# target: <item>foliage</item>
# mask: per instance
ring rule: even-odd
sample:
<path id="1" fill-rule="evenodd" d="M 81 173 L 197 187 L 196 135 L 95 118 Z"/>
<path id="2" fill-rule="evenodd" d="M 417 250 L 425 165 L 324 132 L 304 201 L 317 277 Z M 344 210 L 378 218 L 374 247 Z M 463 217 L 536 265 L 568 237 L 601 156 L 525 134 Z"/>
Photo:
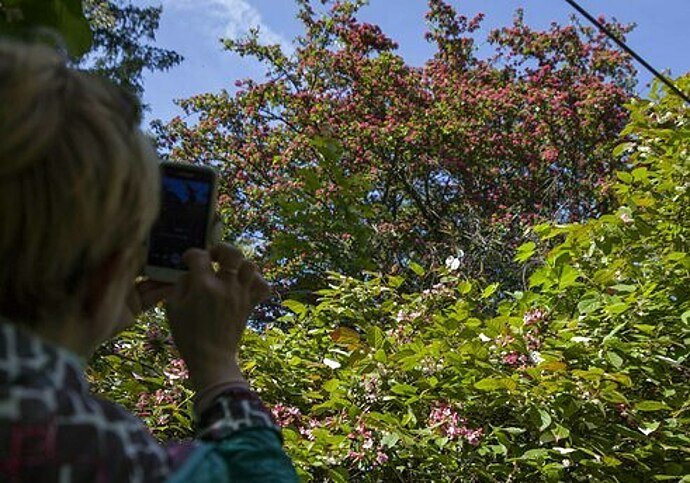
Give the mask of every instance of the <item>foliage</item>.
<path id="1" fill-rule="evenodd" d="M 0 34 L 24 37 L 28 35 L 40 35 L 40 28 L 53 28 L 61 35 L 71 54 L 76 56 L 84 54 L 92 46 L 92 35 L 87 21 L 82 10 L 81 0 L 2 0 L 0 4 Z"/>
<path id="2" fill-rule="evenodd" d="M 84 0 L 85 13 L 93 30 L 94 46 L 80 61 L 80 65 L 111 80 L 138 95 L 143 93 L 142 75 L 144 70 L 155 71 L 164 71 L 180 63 L 184 59 L 177 52 L 150 45 L 154 41 L 163 7 L 138 7 L 131 4 L 126 4 L 121 0 Z"/>
<path id="3" fill-rule="evenodd" d="M 516 252 L 520 263 L 537 263 L 526 290 L 507 293 L 496 283 L 488 285 L 465 277 L 453 261 L 429 271 L 416 264 L 397 274 L 368 273 L 361 279 L 333 273 L 317 304 L 283 301 L 290 313 L 278 323 L 248 334 L 243 349 L 244 370 L 284 427 L 285 444 L 306 481 L 690 481 L 690 265 L 689 244 L 690 194 L 689 121 L 686 108 L 676 97 L 659 97 L 653 92 L 651 101 L 632 101 L 625 141 L 614 150 L 628 168 L 618 172 L 611 189 L 617 200 L 616 210 L 583 223 L 534 225 L 532 232 L 540 240 L 522 245 Z M 128 388 L 107 374 L 98 387 L 134 407 L 139 400 L 137 392 L 150 382 L 138 376 L 141 386 Z M 119 342 L 121 351 L 135 361 L 155 360 L 161 352 L 142 349 L 142 328 L 136 337 Z M 159 424 L 157 435 L 179 434 Z M 690 89 L 690 77 L 677 81 L 682 89 Z M 166 388 L 172 383 L 157 379 L 152 386 Z M 185 417 L 174 411 L 169 420 Z M 150 329 L 160 313 L 144 327 Z"/>
<path id="4" fill-rule="evenodd" d="M 611 47 L 604 37 L 576 23 L 536 32 L 525 24 L 519 11 L 512 26 L 489 32 L 486 42 L 496 48 L 493 57 L 479 58 L 474 42 L 483 17 L 466 18 L 441 0 L 429 0 L 427 39 L 437 51 L 423 66 L 410 66 L 395 52 L 397 44 L 376 26 L 359 21 L 356 16 L 361 2 L 324 2 L 329 10 L 320 14 L 310 0 L 298 1 L 305 33 L 295 40 L 295 55 L 287 56 L 279 47 L 260 45 L 256 33 L 241 41 L 225 40 L 228 50 L 258 59 L 267 66 L 267 81 L 239 80 L 237 93 L 201 94 L 180 102 L 186 115 L 158 128 L 161 146 L 170 157 L 221 166 L 223 177 L 221 208 L 229 234 L 251 247 L 285 293 L 302 300 L 323 282 L 327 270 L 358 276 L 362 270 L 397 271 L 413 260 L 425 266 L 438 266 L 450 254 L 458 257 L 462 273 L 487 280 L 501 278 L 508 289 L 519 285 L 521 269 L 512 262 L 513 249 L 524 240 L 524 228 L 537 220 L 575 221 L 598 214 L 610 206 L 611 194 L 599 188 L 621 164 L 609 154 L 626 119 L 623 103 L 629 98 L 634 72 L 628 58 Z M 630 28 L 607 22 L 622 37 Z"/>
<path id="5" fill-rule="evenodd" d="M 156 309 L 151 313 L 141 318 L 136 326 L 122 333 L 119 338 L 110 342 L 102 347 L 95 356 L 87 372 L 87 377 L 94 391 L 125 405 L 142 419 L 155 435 L 167 440 L 172 438 L 181 439 L 190 436 L 192 425 L 192 400 L 193 392 L 185 386 L 188 376 L 187 370 L 175 347 L 167 325 L 163 324 L 164 314 L 160 309 Z"/>
<path id="6" fill-rule="evenodd" d="M 119 0 L 2 0 L 0 4 L 0 34 L 35 40 L 43 37 L 54 44 L 56 34 L 63 40 L 77 66 L 108 78 L 133 93 L 140 96 L 143 92 L 142 74 L 144 70 L 166 70 L 180 63 L 184 59 L 176 52 L 150 45 L 158 28 L 162 7 L 137 7 Z"/>

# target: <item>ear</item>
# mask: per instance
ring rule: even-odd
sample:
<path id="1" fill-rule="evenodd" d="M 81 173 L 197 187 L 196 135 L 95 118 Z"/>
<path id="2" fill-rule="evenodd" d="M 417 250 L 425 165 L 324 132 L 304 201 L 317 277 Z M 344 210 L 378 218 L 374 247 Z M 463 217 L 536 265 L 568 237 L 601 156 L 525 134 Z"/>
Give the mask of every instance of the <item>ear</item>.
<path id="1" fill-rule="evenodd" d="M 123 252 L 117 252 L 107 258 L 89 274 L 88 281 L 82 306 L 82 311 L 83 315 L 90 319 L 94 318 L 97 314 L 99 309 L 108 295 L 108 291 L 113 284 L 118 282 L 119 277 L 123 276 L 127 258 Z"/>

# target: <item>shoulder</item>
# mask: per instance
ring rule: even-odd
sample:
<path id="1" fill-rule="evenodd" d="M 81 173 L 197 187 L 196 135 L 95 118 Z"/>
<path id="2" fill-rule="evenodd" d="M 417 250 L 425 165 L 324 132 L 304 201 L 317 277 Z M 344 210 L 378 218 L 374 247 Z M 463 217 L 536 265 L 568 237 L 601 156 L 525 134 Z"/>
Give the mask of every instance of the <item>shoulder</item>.
<path id="1" fill-rule="evenodd" d="M 42 481 L 58 481 L 57 471 L 65 472 L 71 476 L 66 481 L 162 481 L 169 472 L 168 458 L 164 449 L 155 441 L 141 421 L 118 405 L 93 397 L 87 393 L 72 390 L 44 391 L 30 393 L 23 390 L 6 400 L 15 408 L 14 414 L 0 412 L 0 437 L 11 443 L 0 452 L 0 471 L 6 475 L 13 473 L 22 479 L 31 474 Z"/>

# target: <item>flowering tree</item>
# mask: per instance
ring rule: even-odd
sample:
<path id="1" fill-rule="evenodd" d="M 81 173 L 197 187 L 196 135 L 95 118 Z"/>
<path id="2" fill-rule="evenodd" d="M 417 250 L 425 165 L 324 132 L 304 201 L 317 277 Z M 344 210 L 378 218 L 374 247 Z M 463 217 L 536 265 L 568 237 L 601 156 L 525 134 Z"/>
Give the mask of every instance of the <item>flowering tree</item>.
<path id="1" fill-rule="evenodd" d="M 611 186 L 616 208 L 591 221 L 568 224 L 537 224 L 530 229 L 540 243 L 528 242 L 517 249 L 516 261 L 536 264 L 526 290 L 505 293 L 496 283 L 488 285 L 463 276 L 455 265 L 435 267 L 436 277 L 429 277 L 419 264 L 397 274 L 370 273 L 363 279 L 334 274 L 314 305 L 288 299 L 283 305 L 291 312 L 278 323 L 247 334 L 242 350 L 244 371 L 283 427 L 286 446 L 305 481 L 689 481 L 690 440 L 690 254 L 690 166 L 687 155 L 690 126 L 687 110 L 677 98 L 653 95 L 651 101 L 631 103 L 631 122 L 623 133 L 628 140 L 613 151 L 629 165 Z M 161 437 L 185 435 L 188 430 L 188 391 L 180 386 L 186 376 L 167 339 L 159 311 L 114 346 L 119 355 L 97 358 L 94 368 L 96 388 L 137 410 Z M 132 383 L 122 383 L 125 370 L 136 375 Z M 684 90 L 690 89 L 690 77 L 677 81 Z"/>
<path id="2" fill-rule="evenodd" d="M 444 0 L 429 0 L 427 40 L 436 47 L 436 54 L 421 67 L 409 66 L 395 51 L 397 45 L 376 26 L 356 20 L 360 1 L 323 2 L 329 5 L 327 13 L 318 14 L 309 0 L 298 1 L 305 34 L 295 40 L 296 52 L 288 58 L 277 46 L 261 46 L 255 34 L 242 41 L 224 41 L 227 49 L 262 60 L 267 68 L 267 81 L 239 80 L 237 93 L 202 94 L 179 102 L 186 115 L 158 128 L 161 147 L 171 157 L 218 165 L 223 172 L 222 213 L 231 237 L 244 239 L 274 278 L 296 293 L 317 287 L 329 269 L 351 274 L 374 269 L 392 273 L 412 260 L 433 267 L 450 254 L 457 255 L 462 272 L 478 277 L 504 280 L 507 286 L 517 286 L 522 271 L 512 263 L 513 249 L 521 242 L 526 225 L 537 220 L 575 221 L 595 215 L 609 206 L 610 193 L 600 189 L 620 163 L 608 154 L 627 117 L 621 105 L 629 98 L 634 72 L 628 58 L 609 46 L 606 38 L 576 24 L 536 31 L 526 26 L 519 11 L 512 26 L 490 32 L 487 41 L 497 49 L 491 58 L 478 58 L 474 38 L 483 18 L 458 15 Z M 630 29 L 616 24 L 606 24 L 621 37 Z"/>

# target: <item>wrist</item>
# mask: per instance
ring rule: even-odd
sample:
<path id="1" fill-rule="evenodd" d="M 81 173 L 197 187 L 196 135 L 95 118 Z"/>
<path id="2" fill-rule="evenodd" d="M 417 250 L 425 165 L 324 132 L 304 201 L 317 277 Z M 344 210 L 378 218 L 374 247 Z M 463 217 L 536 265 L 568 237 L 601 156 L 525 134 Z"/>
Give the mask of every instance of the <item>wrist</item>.
<path id="1" fill-rule="evenodd" d="M 228 360 L 220 361 L 209 364 L 192 365 L 188 364 L 192 388 L 198 393 L 214 386 L 228 382 L 239 384 L 248 384 L 242 373 L 236 357 Z"/>

